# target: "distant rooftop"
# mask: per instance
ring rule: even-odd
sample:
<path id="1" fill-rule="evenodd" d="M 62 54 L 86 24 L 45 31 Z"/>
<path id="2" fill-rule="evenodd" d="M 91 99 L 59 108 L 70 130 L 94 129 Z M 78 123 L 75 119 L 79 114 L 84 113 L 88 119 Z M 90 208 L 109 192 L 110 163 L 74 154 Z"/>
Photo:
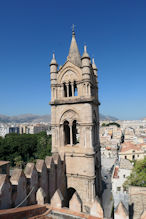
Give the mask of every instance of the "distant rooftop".
<path id="1" fill-rule="evenodd" d="M 9 161 L 0 161 L 0 166 L 1 166 L 11 163 Z"/>

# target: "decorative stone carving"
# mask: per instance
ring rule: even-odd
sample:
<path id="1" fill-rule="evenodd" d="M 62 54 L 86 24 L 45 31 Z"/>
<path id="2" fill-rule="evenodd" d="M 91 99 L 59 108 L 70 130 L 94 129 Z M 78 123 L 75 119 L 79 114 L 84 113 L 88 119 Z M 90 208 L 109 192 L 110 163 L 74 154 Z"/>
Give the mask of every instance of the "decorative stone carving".
<path id="1" fill-rule="evenodd" d="M 65 111 L 61 117 L 60 122 L 62 125 L 64 121 L 67 120 L 70 124 L 71 125 L 73 124 L 71 123 L 75 120 L 79 121 L 78 120 L 78 115 L 75 111 L 71 110 L 67 110 L 66 113 Z"/>
<path id="2" fill-rule="evenodd" d="M 77 80 L 77 76 L 76 73 L 70 70 L 69 70 L 65 72 L 62 78 L 62 82 L 66 82 L 67 83 L 72 82 Z"/>

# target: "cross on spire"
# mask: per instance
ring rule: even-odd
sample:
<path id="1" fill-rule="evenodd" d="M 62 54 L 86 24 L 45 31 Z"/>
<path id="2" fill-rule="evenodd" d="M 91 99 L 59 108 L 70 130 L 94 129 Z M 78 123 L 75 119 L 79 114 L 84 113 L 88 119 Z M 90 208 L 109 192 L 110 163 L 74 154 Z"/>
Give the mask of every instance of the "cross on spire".
<path id="1" fill-rule="evenodd" d="M 73 24 L 72 27 L 72 34 L 75 35 L 75 29 L 76 25 Z"/>

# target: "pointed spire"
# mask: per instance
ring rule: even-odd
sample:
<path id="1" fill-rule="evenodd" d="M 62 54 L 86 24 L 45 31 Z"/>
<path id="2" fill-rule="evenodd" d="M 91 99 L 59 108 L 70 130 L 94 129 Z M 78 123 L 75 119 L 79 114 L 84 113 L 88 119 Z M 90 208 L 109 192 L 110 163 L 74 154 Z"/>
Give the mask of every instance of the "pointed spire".
<path id="1" fill-rule="evenodd" d="M 92 66 L 94 70 L 97 70 L 97 68 L 93 57 L 92 60 Z"/>
<path id="2" fill-rule="evenodd" d="M 51 61 L 50 65 L 58 65 L 55 58 L 55 53 L 53 51 L 53 57 Z"/>
<path id="3" fill-rule="evenodd" d="M 90 60 L 90 58 L 87 52 L 87 47 L 88 46 L 84 45 L 84 52 L 82 56 L 82 58 L 89 58 Z"/>
<path id="4" fill-rule="evenodd" d="M 72 34 L 72 38 L 70 47 L 69 52 L 69 54 L 67 58 L 68 60 L 79 67 L 81 67 L 81 58 L 79 50 L 77 44 L 75 37 L 75 34 L 74 27 L 73 25 Z"/>

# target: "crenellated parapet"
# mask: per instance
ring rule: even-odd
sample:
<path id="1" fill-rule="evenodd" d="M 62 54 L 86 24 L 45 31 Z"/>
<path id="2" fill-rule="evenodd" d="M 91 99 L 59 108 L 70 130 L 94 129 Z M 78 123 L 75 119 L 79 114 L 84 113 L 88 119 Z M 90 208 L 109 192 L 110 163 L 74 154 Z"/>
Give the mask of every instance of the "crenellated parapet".
<path id="1" fill-rule="evenodd" d="M 44 161 L 40 159 L 36 160 L 36 164 L 32 163 L 27 163 L 24 170 L 18 168 L 14 168 L 11 175 L 0 174 L 0 209 L 4 209 L 32 205 L 38 203 L 50 203 L 50 201 L 57 189 L 60 189 L 65 196 L 66 188 L 66 183 L 65 174 L 63 166 L 63 162 L 58 154 L 52 157 L 47 156 Z"/>

